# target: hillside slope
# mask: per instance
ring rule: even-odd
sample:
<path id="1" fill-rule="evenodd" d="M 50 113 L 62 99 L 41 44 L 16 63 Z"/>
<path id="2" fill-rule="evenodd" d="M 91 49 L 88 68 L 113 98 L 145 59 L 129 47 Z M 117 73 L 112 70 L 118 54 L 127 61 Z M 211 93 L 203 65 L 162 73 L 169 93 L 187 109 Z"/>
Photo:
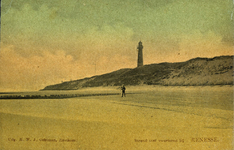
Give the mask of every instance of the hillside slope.
<path id="1" fill-rule="evenodd" d="M 131 85 L 144 85 L 142 84 L 151 85 L 156 85 L 179 86 L 187 86 L 210 85 L 233 85 L 233 56 L 219 56 L 221 57 L 207 58 L 196 58 L 185 62 L 173 63 L 168 63 L 152 64 L 143 66 L 132 69 L 123 69 L 102 75 L 96 76 L 91 77 L 73 81 L 71 81 L 45 87 L 43 90 L 74 90 L 85 87 L 111 86 Z"/>

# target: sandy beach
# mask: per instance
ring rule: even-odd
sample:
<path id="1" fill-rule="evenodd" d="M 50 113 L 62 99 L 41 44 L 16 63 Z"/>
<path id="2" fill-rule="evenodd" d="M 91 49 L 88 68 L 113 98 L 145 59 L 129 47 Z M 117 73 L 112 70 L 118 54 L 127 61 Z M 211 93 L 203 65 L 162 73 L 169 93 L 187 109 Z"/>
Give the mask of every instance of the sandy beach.
<path id="1" fill-rule="evenodd" d="M 233 95 L 232 93 L 233 87 L 227 86 L 221 87 L 140 87 L 127 87 L 127 97 L 121 97 L 118 95 L 81 97 L 65 99 L 9 100 L 0 100 L 1 142 L 0 149 L 7 150 L 42 150 L 46 149 L 51 150 L 105 150 L 120 150 L 118 149 L 129 150 L 142 149 L 149 150 L 172 150 L 186 150 L 190 149 L 195 150 L 232 150 L 233 110 Z M 95 89 L 104 92 L 108 89 Z M 119 92 L 116 88 L 110 90 Z"/>

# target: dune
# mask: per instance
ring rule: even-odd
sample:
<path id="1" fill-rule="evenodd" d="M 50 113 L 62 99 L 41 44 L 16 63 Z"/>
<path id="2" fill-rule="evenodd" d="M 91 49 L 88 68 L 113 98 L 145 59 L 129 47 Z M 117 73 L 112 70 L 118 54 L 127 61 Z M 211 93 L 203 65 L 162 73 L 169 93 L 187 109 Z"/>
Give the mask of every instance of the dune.
<path id="1" fill-rule="evenodd" d="M 129 68 L 121 69 L 116 71 L 101 75 L 97 75 L 89 78 L 80 79 L 72 81 L 67 81 L 65 82 L 47 86 L 43 90 L 75 90 L 89 87 L 93 87 L 120 86 L 123 84 L 128 86 L 151 85 L 177 86 L 201 86 L 224 85 L 233 85 L 233 56 L 218 56 L 213 58 L 196 58 L 189 60 L 185 62 L 178 62 L 170 63 L 166 62 L 157 64 L 148 64 L 143 66 L 130 69 Z"/>

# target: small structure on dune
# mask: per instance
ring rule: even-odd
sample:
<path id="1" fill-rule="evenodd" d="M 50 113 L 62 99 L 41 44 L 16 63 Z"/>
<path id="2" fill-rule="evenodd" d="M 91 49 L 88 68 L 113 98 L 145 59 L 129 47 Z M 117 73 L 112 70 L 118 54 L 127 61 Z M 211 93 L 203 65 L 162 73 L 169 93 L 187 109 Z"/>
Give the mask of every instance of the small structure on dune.
<path id="1" fill-rule="evenodd" d="M 141 40 L 138 44 L 137 50 L 138 48 L 138 54 L 137 67 L 143 66 L 143 46 Z"/>

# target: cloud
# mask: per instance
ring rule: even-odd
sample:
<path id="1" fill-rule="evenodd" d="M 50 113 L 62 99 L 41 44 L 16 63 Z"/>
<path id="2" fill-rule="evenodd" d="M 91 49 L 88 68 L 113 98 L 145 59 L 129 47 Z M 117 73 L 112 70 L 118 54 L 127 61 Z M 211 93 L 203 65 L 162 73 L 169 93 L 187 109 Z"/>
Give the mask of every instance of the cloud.
<path id="1" fill-rule="evenodd" d="M 215 33 L 210 31 L 205 34 L 200 33 L 202 32 L 196 31 L 198 32 L 195 32 L 191 35 L 183 35 L 180 44 L 180 54 L 189 56 L 190 58 L 199 57 L 204 57 L 208 56 L 211 57 L 223 55 L 232 55 L 233 53 L 233 47 L 228 46 L 224 43 L 222 41 L 222 37 L 219 35 L 215 34 Z"/>
<path id="2" fill-rule="evenodd" d="M 17 42 L 17 49 L 28 47 L 35 50 L 34 46 L 42 46 L 57 49 L 62 47 L 64 50 L 68 51 L 76 48 L 74 44 L 85 36 L 85 35 L 90 33 L 93 28 L 106 28 L 106 26 L 117 26 L 122 23 L 122 27 L 129 28 L 133 33 L 132 39 L 138 42 L 139 39 L 146 40 L 151 40 L 159 37 L 171 35 L 179 36 L 180 34 L 191 33 L 195 30 L 200 30 L 202 33 L 211 31 L 221 35 L 223 37 L 230 39 L 233 30 L 230 18 L 232 7 L 231 2 L 215 0 L 213 1 L 205 0 L 201 1 L 183 0 L 176 1 L 170 0 L 164 1 L 160 0 L 154 1 L 134 1 L 130 0 L 126 1 L 112 1 L 108 2 L 103 0 L 96 2 L 71 0 L 67 2 L 55 0 L 49 1 L 29 1 L 25 2 L 20 0 L 15 0 L 12 5 L 11 9 L 7 15 L 3 17 L 2 32 L 4 43 L 8 43 Z M 117 36 L 119 35 L 108 35 L 110 37 Z M 109 34 L 108 30 L 102 30 Z"/>
<path id="3" fill-rule="evenodd" d="M 0 78 L 1 88 L 14 88 L 14 90 L 38 90 L 44 86 L 50 84 L 59 83 L 64 79 L 68 79 L 74 77 L 72 68 L 77 64 L 73 62 L 72 56 L 66 55 L 62 51 L 55 53 L 57 54 L 52 54 L 46 51 L 40 56 L 31 56 L 26 58 L 16 53 L 13 46 L 8 47 L 1 48 L 0 57 L 1 55 L 0 64 L 1 62 Z"/>
<path id="4" fill-rule="evenodd" d="M 125 56 L 115 55 L 111 57 L 104 56 L 98 57 L 94 62 L 93 58 L 87 58 L 76 60 L 74 60 L 72 56 L 65 53 L 65 51 L 61 50 L 56 51 L 54 54 L 46 50 L 41 53 L 41 56 L 33 55 L 35 56 L 24 57 L 20 55 L 15 51 L 14 46 L 9 46 L 7 47 L 2 47 L 0 54 L 0 78 L 1 90 L 5 90 L 10 89 L 15 91 L 30 90 L 38 90 L 43 88 L 48 85 L 52 84 L 61 83 L 61 81 L 67 81 L 74 80 L 85 77 L 97 74 L 101 74 L 119 69 L 127 66 L 131 67 L 132 62 Z M 97 69 L 95 71 L 95 64 Z"/>
<path id="5" fill-rule="evenodd" d="M 216 56 L 227 55 L 234 55 L 233 46 L 228 45 L 223 41 L 222 36 L 211 31 L 203 33 L 202 33 L 198 30 L 196 30 L 191 33 L 186 34 L 182 34 L 179 36 L 173 37 L 175 36 L 169 37 L 165 39 L 159 39 L 143 43 L 144 47 L 143 51 L 144 55 L 144 62 L 147 64 L 157 63 L 164 62 L 179 62 L 186 61 L 193 58 L 200 57 L 206 57 L 211 58 Z"/>
<path id="6" fill-rule="evenodd" d="M 187 60 L 198 57 L 207 57 L 211 58 L 216 56 L 227 55 L 234 55 L 233 51 L 233 47 L 228 45 L 224 42 L 222 40 L 222 36 L 218 35 L 211 31 L 207 32 L 203 34 L 199 31 L 197 30 L 190 34 L 185 34 L 180 36 L 180 39 L 178 44 L 179 48 L 175 52 L 168 56 L 168 59 L 172 62 L 186 61 Z"/>

